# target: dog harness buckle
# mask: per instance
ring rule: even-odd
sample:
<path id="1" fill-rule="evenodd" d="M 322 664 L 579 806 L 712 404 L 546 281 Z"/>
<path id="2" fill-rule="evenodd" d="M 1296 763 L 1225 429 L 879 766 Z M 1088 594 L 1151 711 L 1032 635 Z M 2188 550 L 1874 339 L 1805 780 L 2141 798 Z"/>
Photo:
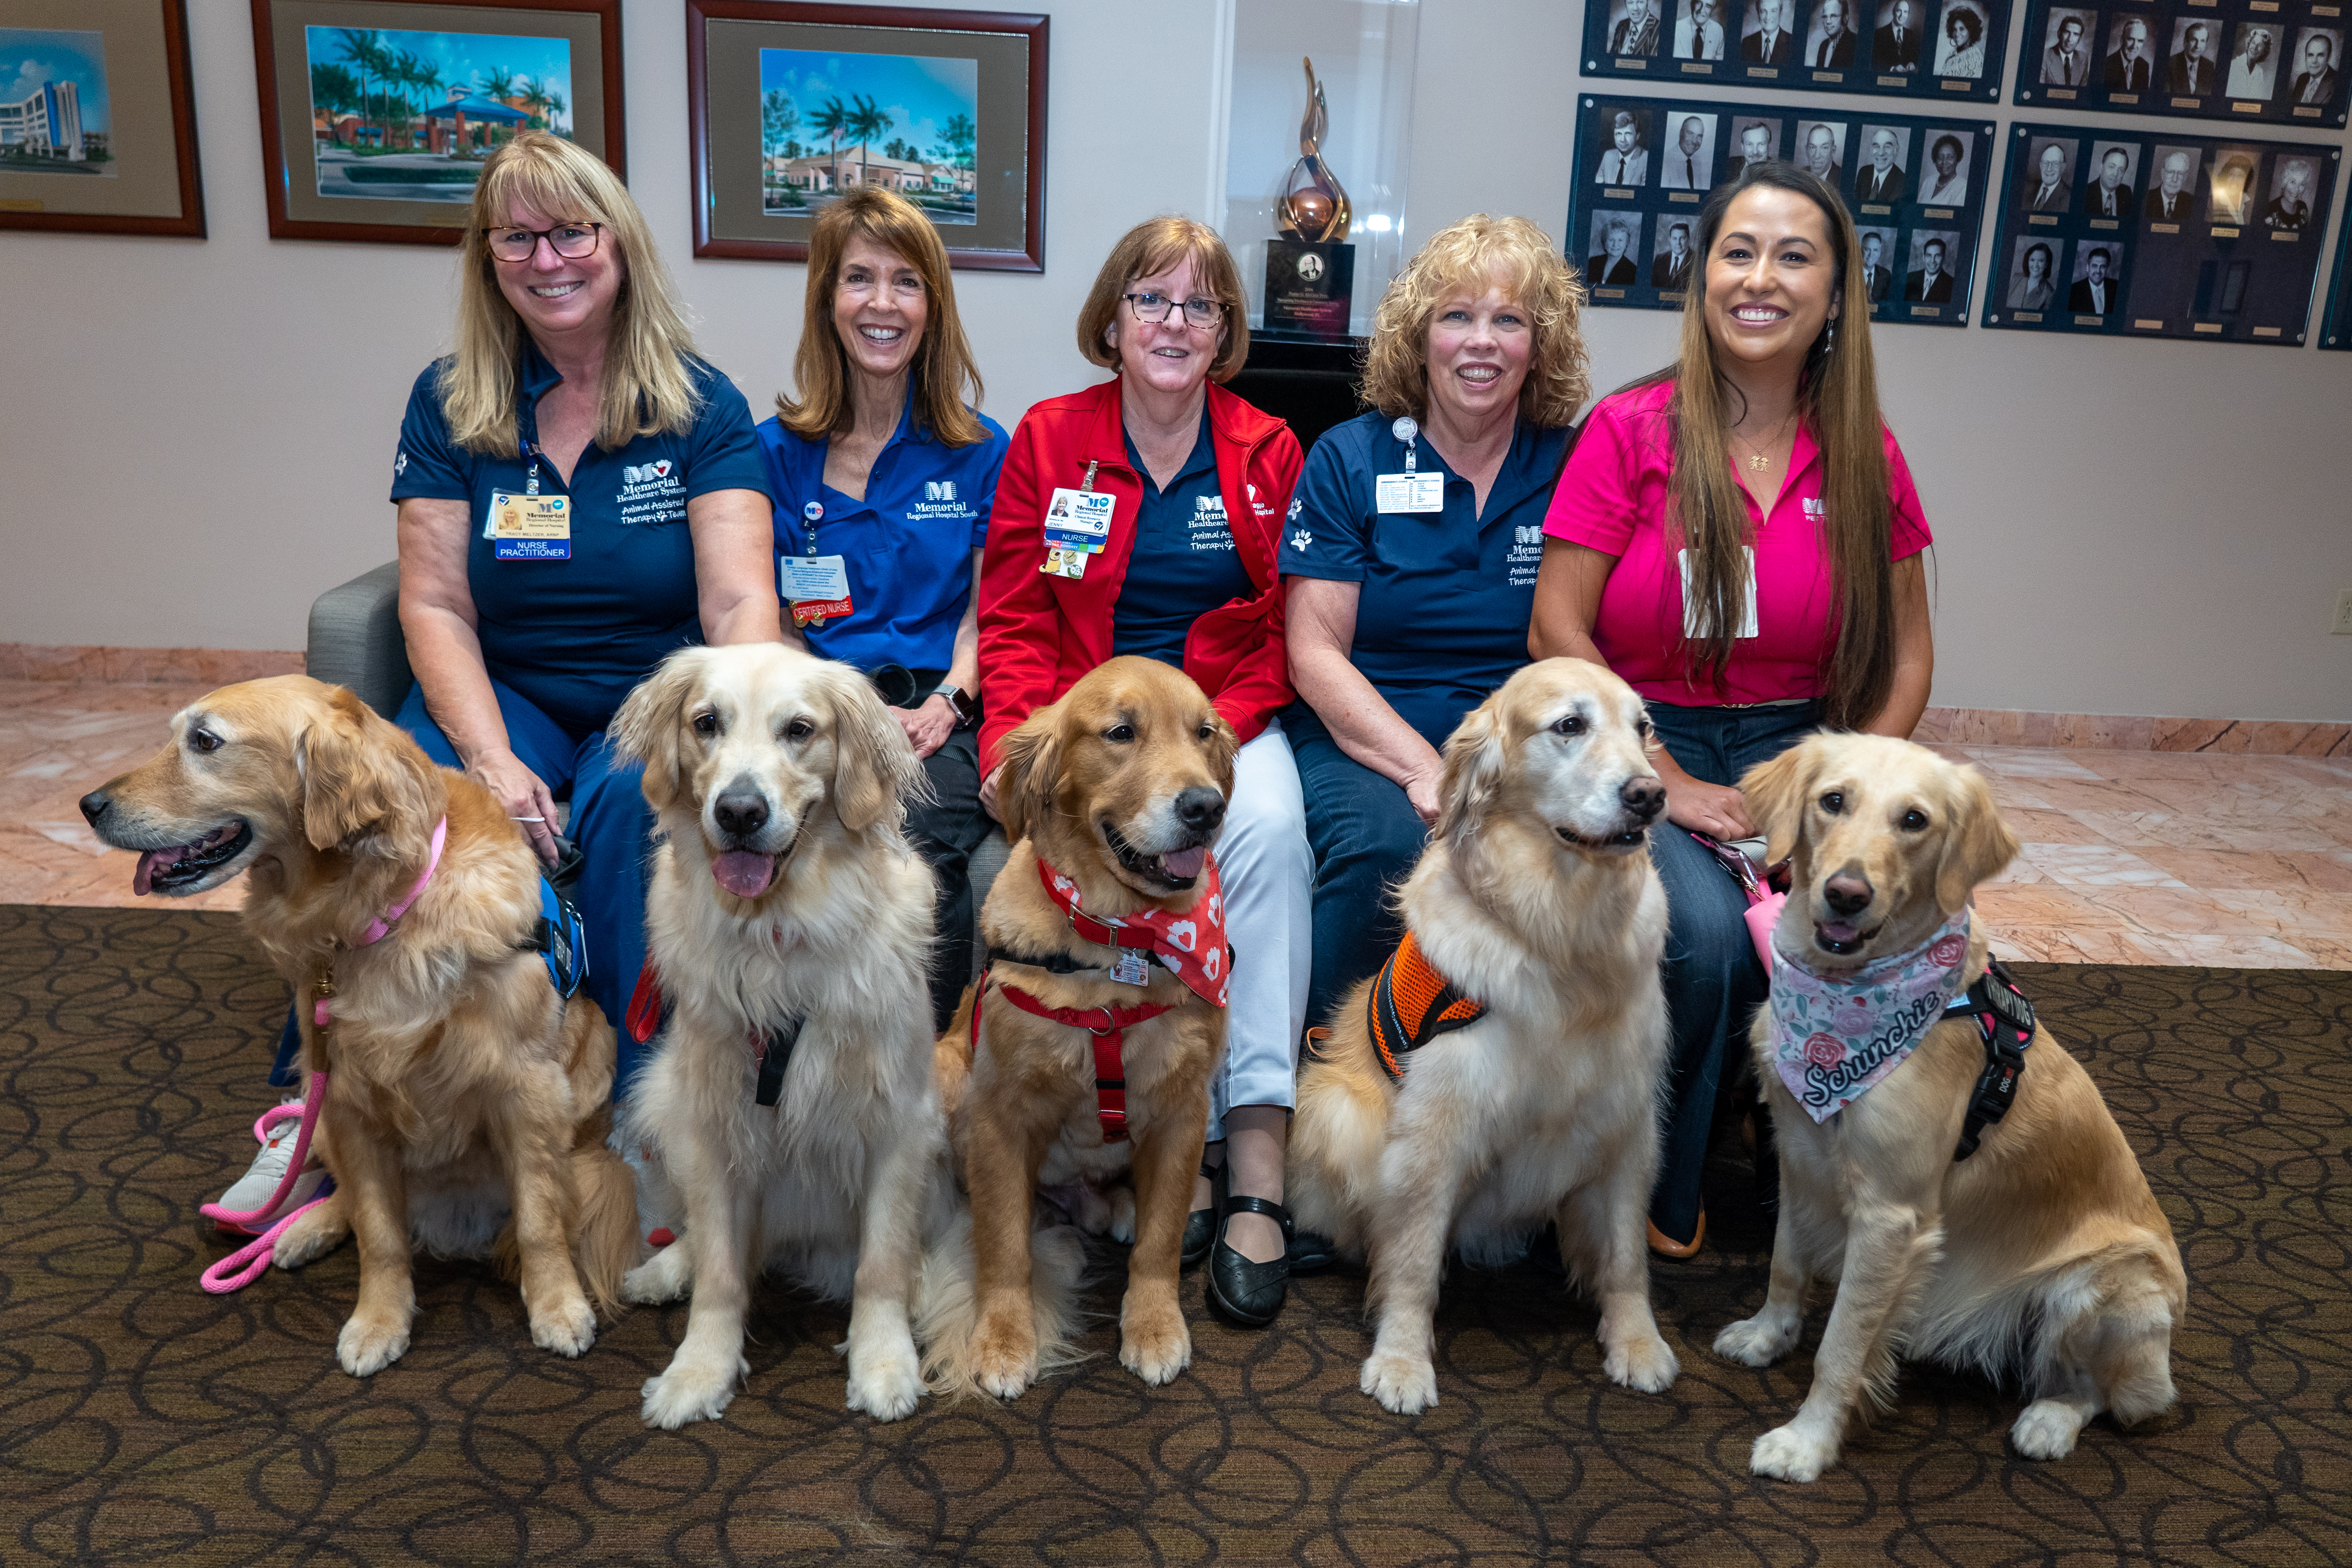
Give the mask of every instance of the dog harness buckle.
<path id="1" fill-rule="evenodd" d="M 1382 1065 L 1392 1079 L 1402 1080 L 1404 1058 L 1439 1036 L 1465 1026 L 1481 1018 L 1487 1009 L 1457 988 L 1430 963 L 1410 930 L 1377 974 L 1368 1000 L 1369 1030 Z"/>
<path id="2" fill-rule="evenodd" d="M 1945 1009 L 1946 1018 L 1966 1015 L 1975 1023 L 1986 1053 L 1986 1061 L 1972 1093 L 1953 1162 L 1962 1162 L 1977 1152 L 1986 1129 L 2001 1121 L 2012 1105 L 2036 1026 L 2033 1007 L 2000 960 L 1989 957 L 1987 971 Z"/>

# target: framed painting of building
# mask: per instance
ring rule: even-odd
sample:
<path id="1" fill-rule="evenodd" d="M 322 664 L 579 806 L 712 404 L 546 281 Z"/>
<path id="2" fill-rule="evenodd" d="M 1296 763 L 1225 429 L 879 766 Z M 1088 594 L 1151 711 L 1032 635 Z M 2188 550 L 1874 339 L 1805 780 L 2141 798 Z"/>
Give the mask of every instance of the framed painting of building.
<path id="1" fill-rule="evenodd" d="M 847 189 L 876 184 L 904 195 L 933 218 L 956 268 L 1042 271 L 1048 17 L 1034 15 L 762 0 L 687 0 L 689 146 L 695 256 L 803 261 L 814 218 Z"/>
<path id="2" fill-rule="evenodd" d="M 0 0 L 0 228 L 204 237 L 205 226 L 196 141 L 184 0 Z"/>
<path id="3" fill-rule="evenodd" d="M 619 0 L 251 0 L 271 237 L 439 245 L 458 243 L 481 166 L 493 151 L 524 129 L 546 130 L 590 149 L 625 178 Z"/>

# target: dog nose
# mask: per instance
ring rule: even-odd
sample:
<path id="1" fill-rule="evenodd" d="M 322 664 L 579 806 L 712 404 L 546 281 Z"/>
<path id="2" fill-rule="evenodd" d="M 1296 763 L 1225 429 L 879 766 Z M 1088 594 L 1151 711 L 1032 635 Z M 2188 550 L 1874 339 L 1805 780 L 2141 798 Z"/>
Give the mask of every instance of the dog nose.
<path id="1" fill-rule="evenodd" d="M 1179 820 L 1190 829 L 1204 833 L 1213 829 L 1221 823 L 1226 809 L 1225 798 L 1217 791 L 1209 787 L 1197 785 L 1185 789 L 1175 798 L 1174 810 Z"/>
<path id="2" fill-rule="evenodd" d="M 1664 806 L 1665 794 L 1662 782 L 1654 776 L 1631 778 L 1620 789 L 1620 799 L 1625 809 L 1635 817 L 1645 822 L 1655 817 Z"/>
<path id="3" fill-rule="evenodd" d="M 80 812 L 94 828 L 111 807 L 111 801 L 103 790 L 90 792 L 79 802 Z"/>
<path id="4" fill-rule="evenodd" d="M 1870 883 L 1864 878 L 1841 872 L 1830 878 L 1824 885 L 1824 900 L 1832 910 L 1842 915 L 1853 915 L 1866 908 L 1872 900 L 1874 890 Z"/>
<path id="5" fill-rule="evenodd" d="M 755 789 L 731 786 L 717 797 L 713 805 L 713 817 L 721 832 L 739 838 L 748 837 L 760 832 L 770 819 L 770 808 L 764 797 Z"/>

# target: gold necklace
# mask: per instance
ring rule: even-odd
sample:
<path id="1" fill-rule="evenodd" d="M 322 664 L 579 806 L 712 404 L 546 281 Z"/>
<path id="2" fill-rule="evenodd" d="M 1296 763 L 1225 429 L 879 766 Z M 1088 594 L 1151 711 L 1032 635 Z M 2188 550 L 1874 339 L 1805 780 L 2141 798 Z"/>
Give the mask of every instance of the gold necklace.
<path id="1" fill-rule="evenodd" d="M 1768 443 L 1765 450 L 1759 450 L 1751 446 L 1744 459 L 1751 471 L 1759 474 L 1768 468 L 1770 461 L 1769 448 L 1777 446 L 1795 420 L 1797 411 L 1793 408 Z"/>

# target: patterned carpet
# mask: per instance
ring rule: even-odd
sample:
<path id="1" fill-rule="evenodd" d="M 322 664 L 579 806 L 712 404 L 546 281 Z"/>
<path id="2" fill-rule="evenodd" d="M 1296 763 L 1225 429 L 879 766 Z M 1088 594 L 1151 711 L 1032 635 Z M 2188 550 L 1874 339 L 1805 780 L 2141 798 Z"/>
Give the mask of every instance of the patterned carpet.
<path id="1" fill-rule="evenodd" d="M 2316 1564 L 2352 1562 L 2352 973 L 2019 966 L 2034 998 L 2105 1089 L 2178 1229 L 2191 1278 L 2190 1319 L 2174 1344 L 2181 1407 L 2131 1435 L 2097 1423 L 2068 1461 L 2034 1465 L 2004 1451 L 2015 1397 L 1972 1379 L 1907 1369 L 1897 1411 L 1851 1439 L 1844 1466 L 1808 1489 L 1750 1479 L 1748 1445 L 1801 1397 L 1823 1310 L 1791 1363 L 1766 1373 L 1717 1363 L 1704 1347 L 1762 1297 L 1764 1237 L 1732 1142 L 1715 1173 L 1710 1250 L 1654 1271 L 1660 1312 L 1685 1373 L 1667 1396 L 1630 1394 L 1600 1376 L 1591 1310 L 1530 1267 L 1454 1277 L 1441 1313 L 1440 1405 L 1415 1422 L 1390 1417 L 1356 1391 L 1362 1279 L 1343 1271 L 1304 1282 L 1273 1331 L 1236 1332 L 1195 1308 L 1196 1364 L 1171 1388 L 1149 1393 L 1107 1354 L 1007 1406 L 925 1405 L 910 1421 L 885 1427 L 842 1411 L 844 1312 L 771 1290 L 757 1304 L 751 1383 L 720 1425 L 649 1435 L 635 1419 L 637 1385 L 667 1362 L 686 1310 L 632 1310 L 576 1363 L 530 1349 L 517 1295 L 465 1267 L 422 1264 L 413 1350 L 367 1384 L 335 1369 L 331 1347 L 356 1285 L 351 1249 L 220 1301 L 196 1289 L 196 1271 L 224 1250 L 194 1209 L 243 1166 L 284 991 L 250 956 L 228 914 L 0 906 L 0 1563 L 633 1563 L 661 1557 L 701 1563 L 1475 1563 Z"/>

